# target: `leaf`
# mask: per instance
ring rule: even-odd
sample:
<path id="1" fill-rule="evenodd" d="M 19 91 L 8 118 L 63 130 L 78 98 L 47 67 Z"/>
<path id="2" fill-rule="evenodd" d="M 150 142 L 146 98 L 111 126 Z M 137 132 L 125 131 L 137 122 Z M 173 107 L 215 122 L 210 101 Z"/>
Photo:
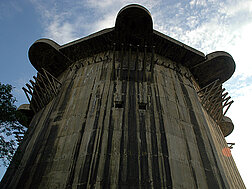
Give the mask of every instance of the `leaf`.
<path id="1" fill-rule="evenodd" d="M 0 81 L 0 157 L 2 161 L 2 165 L 0 162 L 0 165 L 8 166 L 15 152 L 20 141 L 20 139 L 22 139 L 24 134 L 26 130 L 24 126 L 21 125 L 18 121 L 18 120 L 22 115 L 18 112 L 16 106 L 13 104 L 16 102 L 16 98 L 12 95 L 12 86 L 8 84 L 2 84 Z"/>

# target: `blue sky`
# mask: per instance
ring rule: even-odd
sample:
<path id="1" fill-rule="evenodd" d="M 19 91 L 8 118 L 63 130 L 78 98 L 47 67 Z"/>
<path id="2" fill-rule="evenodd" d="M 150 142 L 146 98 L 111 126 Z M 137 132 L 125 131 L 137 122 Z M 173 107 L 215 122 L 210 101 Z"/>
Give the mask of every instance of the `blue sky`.
<path id="1" fill-rule="evenodd" d="M 14 93 L 18 101 L 16 105 L 28 103 L 21 89 L 36 73 L 36 71 L 29 62 L 27 52 L 32 43 L 41 38 L 49 38 L 55 41 L 61 45 L 85 36 L 105 28 L 113 27 L 115 22 L 116 16 L 119 10 L 126 5 L 132 3 L 138 3 L 144 6 L 151 12 L 154 23 L 154 29 L 180 41 L 201 51 L 206 54 L 219 50 L 226 51 L 232 55 L 236 63 L 236 71 L 232 78 L 224 85 L 232 98 L 235 102 L 231 107 L 227 115 L 233 120 L 235 128 L 232 134 L 226 138 L 227 142 L 235 142 L 236 144 L 232 150 L 233 157 L 242 176 L 247 188 L 252 188 L 252 183 L 250 170 L 252 170 L 250 144 L 250 140 L 252 130 L 250 117 L 252 104 L 251 100 L 252 92 L 252 64 L 250 56 L 252 53 L 251 49 L 252 39 L 252 0 L 190 0 L 186 1 L 178 0 L 139 0 L 135 1 L 127 0 L 70 0 L 72 1 L 60 0 L 0 0 L 0 53 L 1 57 L 0 82 L 12 84 L 15 88 Z M 0 177 L 4 173 L 4 169 L 0 168 Z"/>

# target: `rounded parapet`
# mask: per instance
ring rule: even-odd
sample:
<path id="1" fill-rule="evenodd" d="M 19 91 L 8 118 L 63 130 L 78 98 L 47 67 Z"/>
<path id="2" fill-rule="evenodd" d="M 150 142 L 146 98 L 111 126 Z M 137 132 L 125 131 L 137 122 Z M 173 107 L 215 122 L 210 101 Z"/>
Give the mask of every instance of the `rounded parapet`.
<path id="1" fill-rule="evenodd" d="M 17 110 L 17 111 L 21 113 L 21 115 L 18 120 L 20 124 L 24 125 L 24 126 L 28 127 L 34 115 L 34 113 L 30 108 L 30 104 L 23 104 L 19 106 Z"/>
<path id="2" fill-rule="evenodd" d="M 211 53 L 206 56 L 206 60 L 192 67 L 191 66 L 191 71 L 201 87 L 203 87 L 218 79 L 219 83 L 223 83 L 230 78 L 233 74 L 235 70 L 235 63 L 231 55 L 225 52 L 221 51 L 217 51 L 212 53 Z"/>
<path id="3" fill-rule="evenodd" d="M 225 116 L 224 115 L 223 119 L 219 124 L 220 127 L 222 132 L 225 137 L 231 134 L 234 128 L 234 126 L 232 121 L 229 117 Z"/>
<path id="4" fill-rule="evenodd" d="M 117 37 L 120 41 L 138 43 L 142 40 L 147 41 L 150 37 L 153 32 L 153 25 L 152 18 L 150 13 L 147 9 L 142 6 L 135 4 L 131 4 L 121 9 L 118 14 L 116 19 L 115 28 L 117 32 Z"/>
<path id="5" fill-rule="evenodd" d="M 70 62 L 70 60 L 59 51 L 60 46 L 56 43 L 53 41 L 49 39 L 39 39 L 30 47 L 29 52 L 28 51 L 30 61 L 37 71 L 41 71 L 42 69 L 43 68 L 56 77 L 66 69 Z"/>

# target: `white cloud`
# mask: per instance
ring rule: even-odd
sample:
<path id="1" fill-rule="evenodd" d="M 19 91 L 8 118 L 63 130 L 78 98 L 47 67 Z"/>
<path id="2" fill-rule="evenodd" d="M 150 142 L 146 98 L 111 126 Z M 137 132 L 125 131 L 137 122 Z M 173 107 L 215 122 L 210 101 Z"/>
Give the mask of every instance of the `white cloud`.
<path id="1" fill-rule="evenodd" d="M 225 15 L 232 17 L 230 16 L 234 16 L 240 13 L 243 13 L 249 11 L 247 12 L 252 12 L 252 1 L 248 0 L 242 0 L 238 1 L 228 1 L 225 5 L 225 6 L 221 7 L 223 8 L 218 11 L 225 14 L 227 14 Z"/>
<path id="2" fill-rule="evenodd" d="M 88 1 L 83 3 L 87 4 L 86 3 L 89 5 L 87 6 L 94 7 L 95 7 L 99 9 L 106 9 L 108 7 L 112 7 L 119 3 L 119 4 L 123 2 L 122 1 L 112 0 L 86 0 Z"/>
<path id="3" fill-rule="evenodd" d="M 115 9 L 121 8 L 128 4 L 139 4 L 143 5 L 147 8 L 151 8 L 156 5 L 160 3 L 160 1 L 159 0 L 155 1 L 143 0 L 135 0 L 137 1 L 131 0 L 88 0 L 88 1 L 84 3 L 88 3 L 88 6 L 102 10 L 112 9 L 117 8 Z"/>
<path id="4" fill-rule="evenodd" d="M 251 32 L 252 34 L 252 23 L 250 23 L 240 27 L 240 31 L 236 38 L 233 41 L 234 44 L 229 47 L 227 47 L 232 55 L 234 59 L 236 62 L 237 67 L 236 71 L 236 75 L 240 75 L 243 77 L 248 77 L 252 75 L 252 62 L 250 57 L 251 53 L 251 49 L 252 37 Z"/>
<path id="5" fill-rule="evenodd" d="M 50 24 L 46 30 L 46 33 L 52 38 L 60 43 L 64 43 L 66 41 L 71 41 L 75 38 L 73 28 L 71 24 L 67 22 L 63 23 L 61 23 L 56 17 Z"/>
<path id="6" fill-rule="evenodd" d="M 115 24 L 116 16 L 120 9 L 129 4 L 138 4 L 142 5 L 148 9 L 149 11 L 160 4 L 160 0 L 153 1 L 145 0 L 139 0 L 135 1 L 131 0 L 101 0 L 103 1 L 97 0 L 89 0 L 84 4 L 88 7 L 95 10 L 95 13 L 97 13 L 100 15 L 97 19 L 93 24 L 92 29 L 93 27 L 93 32 L 99 30 L 106 28 L 113 27 Z"/>
<path id="7" fill-rule="evenodd" d="M 101 19 L 95 24 L 94 29 L 96 31 L 103 30 L 101 29 L 107 28 L 114 27 L 115 23 L 116 16 L 116 12 L 110 12 L 112 13 L 108 13 Z"/>
<path id="8" fill-rule="evenodd" d="M 160 0 L 156 1 L 140 0 L 139 1 L 125 0 L 120 1 L 116 0 L 94 0 L 78 1 L 78 0 L 70 2 L 64 1 L 58 3 L 54 0 L 49 3 L 41 0 L 30 0 L 35 7 L 38 11 L 41 16 L 43 25 L 45 29 L 44 32 L 45 37 L 50 38 L 61 44 L 63 44 L 75 39 L 80 38 L 87 35 L 95 32 L 102 29 L 114 26 L 117 13 L 123 7 L 128 4 L 135 3 L 143 4 L 149 9 L 157 5 Z"/>
<path id="9" fill-rule="evenodd" d="M 201 51 L 206 54 L 219 50 L 223 50 L 229 52 L 233 57 L 237 64 L 235 75 L 248 76 L 252 75 L 252 64 L 249 57 L 251 48 L 249 47 L 252 42 L 252 21 L 252 2 L 248 0 L 238 1 L 240 2 L 232 1 L 225 2 L 201 1 L 192 0 L 189 6 L 184 4 L 178 3 L 166 11 L 171 13 L 169 14 L 165 13 L 163 9 L 157 16 L 162 18 L 157 21 L 159 22 L 154 22 L 157 29 L 166 34 L 176 39 Z M 200 6 L 205 4 L 206 2 L 207 4 L 206 8 L 200 8 Z M 179 11 L 181 14 L 177 15 Z M 194 7 L 190 6 L 194 5 Z"/>
<path id="10" fill-rule="evenodd" d="M 191 5 L 189 6 L 206 6 L 207 4 L 206 0 L 193 0 L 192 1 L 191 0 L 189 4 Z"/>
<path id="11" fill-rule="evenodd" d="M 31 0 L 32 3 L 40 15 L 43 26 L 45 28 L 43 32 L 43 37 L 50 38 L 61 44 L 71 41 L 80 37 L 80 31 L 88 32 L 89 29 L 88 29 L 84 27 L 89 26 L 86 24 L 88 17 L 87 19 L 83 16 L 89 14 L 80 14 L 78 1 L 77 3 L 76 1 L 76 6 L 74 1 L 72 2 L 74 6 L 69 7 L 69 3 L 62 2 L 61 6 L 55 1 L 49 2 L 51 3 L 40 1 L 42 0 Z"/>

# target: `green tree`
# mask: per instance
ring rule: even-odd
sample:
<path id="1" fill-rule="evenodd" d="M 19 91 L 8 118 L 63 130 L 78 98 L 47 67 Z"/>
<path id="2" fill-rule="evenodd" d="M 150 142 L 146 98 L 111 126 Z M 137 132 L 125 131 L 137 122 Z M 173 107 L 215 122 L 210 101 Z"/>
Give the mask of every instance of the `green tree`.
<path id="1" fill-rule="evenodd" d="M 17 110 L 16 106 L 14 104 L 16 101 L 12 94 L 12 86 L 8 84 L 1 84 L 1 81 L 0 84 L 0 157 L 1 161 L 0 165 L 8 166 L 17 148 L 20 141 L 21 141 L 26 130 L 26 128 L 19 123 L 18 120 L 20 120 L 22 116 Z"/>

